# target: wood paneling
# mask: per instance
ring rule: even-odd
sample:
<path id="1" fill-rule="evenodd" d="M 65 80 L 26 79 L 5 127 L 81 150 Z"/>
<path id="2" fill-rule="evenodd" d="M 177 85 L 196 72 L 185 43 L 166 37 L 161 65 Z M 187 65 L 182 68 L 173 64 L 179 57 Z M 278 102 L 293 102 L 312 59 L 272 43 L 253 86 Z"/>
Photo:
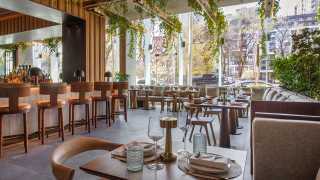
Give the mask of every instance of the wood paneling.
<path id="1" fill-rule="evenodd" d="M 8 18 L 1 20 L 0 18 L 0 35 L 12 34 L 13 33 L 26 31 L 30 30 L 37 29 L 50 26 L 56 25 L 55 23 L 39 19 L 34 17 L 23 15 L 19 15 L 15 16 L 10 17 L 12 18 Z"/>
<path id="2" fill-rule="evenodd" d="M 94 81 L 98 81 L 103 79 L 103 75 L 105 71 L 105 58 L 104 54 L 105 50 L 105 18 L 97 15 L 93 13 L 89 12 L 82 8 L 82 3 L 74 3 L 70 0 L 32 0 L 32 1 L 61 11 L 74 16 L 79 17 L 85 21 L 86 27 L 85 26 L 86 32 L 86 47 L 85 51 L 86 61 L 85 66 L 86 76 L 86 80 Z M 50 26 L 50 22 L 32 17 L 22 16 L 16 19 L 11 19 L 8 21 L 0 22 L 0 34 L 7 34 L 25 31 L 43 27 Z"/>

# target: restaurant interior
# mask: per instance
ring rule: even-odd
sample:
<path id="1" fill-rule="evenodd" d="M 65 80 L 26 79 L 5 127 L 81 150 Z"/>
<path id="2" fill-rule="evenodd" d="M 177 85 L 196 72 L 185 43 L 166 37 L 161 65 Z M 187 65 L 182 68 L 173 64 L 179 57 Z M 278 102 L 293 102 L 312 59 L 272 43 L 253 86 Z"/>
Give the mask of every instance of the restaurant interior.
<path id="1" fill-rule="evenodd" d="M 131 179 L 136 180 L 169 179 L 191 179 L 280 180 L 320 180 L 320 26 L 320 0 L 0 0 L 0 180 L 51 179 L 63 180 L 80 179 Z"/>

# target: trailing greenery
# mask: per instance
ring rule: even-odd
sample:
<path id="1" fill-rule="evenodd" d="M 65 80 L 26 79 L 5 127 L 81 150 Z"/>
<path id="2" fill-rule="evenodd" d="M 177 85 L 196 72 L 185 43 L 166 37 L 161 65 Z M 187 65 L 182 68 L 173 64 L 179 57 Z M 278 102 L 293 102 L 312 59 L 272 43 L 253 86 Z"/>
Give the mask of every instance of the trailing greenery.
<path id="1" fill-rule="evenodd" d="M 119 82 L 128 81 L 129 75 L 127 74 L 125 74 L 118 72 L 116 73 L 115 74 L 115 78 L 114 76 L 115 81 Z"/>
<path id="2" fill-rule="evenodd" d="M 296 34 L 292 36 L 293 42 L 293 54 L 287 57 L 279 58 L 275 59 L 272 63 L 273 70 L 276 78 L 280 81 L 281 85 L 290 90 L 298 92 L 311 97 L 319 99 L 320 97 L 320 31 L 318 30 L 313 31 L 304 29 L 301 34 Z"/>
<path id="3" fill-rule="evenodd" d="M 19 43 L 11 44 L 6 44 L 0 45 L 0 49 L 2 49 L 6 51 L 12 51 L 10 52 L 17 50 L 18 48 L 22 48 L 20 49 L 25 50 L 28 46 L 29 45 L 25 42 L 17 42 Z"/>
<path id="4" fill-rule="evenodd" d="M 171 15 L 173 16 L 169 16 L 168 21 L 173 24 L 168 24 L 167 22 L 163 21 L 160 23 L 160 28 L 163 33 L 164 33 L 165 37 L 165 48 L 169 50 L 170 49 L 171 49 L 174 37 L 177 34 L 175 33 L 180 33 L 182 30 L 182 24 L 179 20 L 179 18 L 175 15 Z"/>
<path id="5" fill-rule="evenodd" d="M 47 47 L 49 51 L 49 55 L 53 55 L 51 54 L 58 52 L 58 48 L 59 44 L 62 40 L 62 38 L 60 37 L 52 37 L 54 38 L 49 38 L 45 39 L 42 41 L 46 47 Z"/>
<path id="6" fill-rule="evenodd" d="M 266 0 L 259 0 L 258 5 L 258 12 L 260 20 L 261 31 L 262 35 L 261 34 L 260 44 L 262 52 L 261 54 L 261 58 L 263 58 L 266 56 L 267 52 L 266 47 L 267 35 L 265 31 L 265 19 L 270 17 L 266 15 Z M 274 0 L 273 3 L 274 4 L 270 4 L 271 8 L 272 8 L 270 14 L 275 21 L 276 19 L 276 15 L 278 12 L 280 8 L 279 4 L 280 0 Z"/>
<path id="7" fill-rule="evenodd" d="M 222 11 L 217 4 L 219 2 L 216 0 L 208 0 L 209 8 L 209 14 L 202 9 L 201 5 L 195 0 L 188 0 L 188 5 L 193 9 L 196 14 L 203 16 L 208 28 L 208 31 L 211 37 L 210 44 L 210 48 L 212 53 L 212 57 L 214 57 L 218 51 L 220 46 L 224 43 L 223 37 L 222 37 L 227 28 L 227 22 L 225 17 Z"/>

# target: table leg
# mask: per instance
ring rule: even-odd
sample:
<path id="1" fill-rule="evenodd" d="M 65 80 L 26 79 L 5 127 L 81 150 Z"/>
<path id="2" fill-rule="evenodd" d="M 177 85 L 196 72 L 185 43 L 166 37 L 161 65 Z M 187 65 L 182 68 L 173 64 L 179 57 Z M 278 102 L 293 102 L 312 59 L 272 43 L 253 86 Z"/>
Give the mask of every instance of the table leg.
<path id="1" fill-rule="evenodd" d="M 230 134 L 235 135 L 239 135 L 242 133 L 238 133 L 236 132 L 237 126 L 237 113 L 235 109 L 230 109 L 229 112 L 229 118 L 230 130 Z"/>
<path id="2" fill-rule="evenodd" d="M 220 140 L 219 144 L 221 148 L 222 147 L 229 148 L 230 146 L 230 141 L 229 130 L 228 113 L 228 109 L 226 108 L 222 108 L 221 120 L 220 129 Z"/>

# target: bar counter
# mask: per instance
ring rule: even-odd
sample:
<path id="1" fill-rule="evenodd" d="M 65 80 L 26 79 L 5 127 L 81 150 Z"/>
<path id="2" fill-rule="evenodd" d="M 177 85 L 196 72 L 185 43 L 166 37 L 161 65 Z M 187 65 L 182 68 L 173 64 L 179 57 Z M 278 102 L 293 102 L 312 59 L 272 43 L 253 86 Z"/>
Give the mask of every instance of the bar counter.
<path id="1" fill-rule="evenodd" d="M 49 100 L 49 95 L 39 95 L 39 87 L 33 86 L 31 89 L 31 95 L 28 97 L 24 97 L 19 99 L 19 103 L 29 103 L 32 107 L 29 113 L 27 115 L 28 131 L 29 135 L 38 131 L 38 124 L 37 101 L 44 100 Z M 23 123 L 20 117 L 17 116 L 23 116 L 20 114 L 18 115 L 14 114 L 12 115 L 7 115 L 3 116 L 3 136 L 8 136 L 22 134 L 23 132 Z M 64 126 L 68 125 L 69 121 L 69 111 L 68 98 L 74 98 L 78 97 L 77 93 L 70 92 L 70 84 L 67 89 L 68 89 L 66 94 L 59 95 L 57 99 L 65 100 L 66 102 L 63 109 L 63 114 Z M 56 108 L 52 109 L 45 110 L 45 127 L 51 127 L 58 125 L 57 109 Z M 85 106 L 75 107 L 75 120 L 80 120 L 85 118 Z M 98 115 L 105 114 L 105 103 L 100 103 L 102 104 L 98 104 Z M 7 106 L 8 102 L 8 98 L 0 98 L 0 106 Z M 101 93 L 94 91 L 86 94 L 87 97 L 94 96 L 99 96 Z M 91 104 L 90 106 L 90 118 L 91 116 Z"/>

